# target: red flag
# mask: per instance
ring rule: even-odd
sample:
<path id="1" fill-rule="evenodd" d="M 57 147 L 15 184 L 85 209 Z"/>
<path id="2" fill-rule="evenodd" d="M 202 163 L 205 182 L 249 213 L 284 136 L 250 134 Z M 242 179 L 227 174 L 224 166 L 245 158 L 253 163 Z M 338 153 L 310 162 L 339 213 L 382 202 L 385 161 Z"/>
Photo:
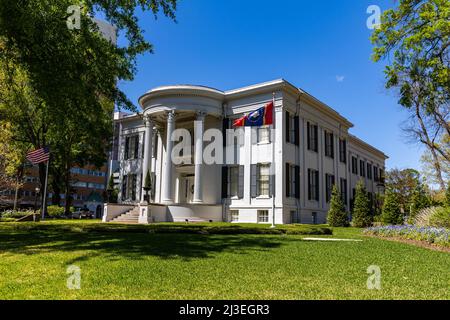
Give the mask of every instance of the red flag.
<path id="1" fill-rule="evenodd" d="M 233 124 L 234 127 L 241 127 L 245 126 L 245 119 L 247 118 L 247 114 L 246 116 L 244 116 L 234 121 Z"/>

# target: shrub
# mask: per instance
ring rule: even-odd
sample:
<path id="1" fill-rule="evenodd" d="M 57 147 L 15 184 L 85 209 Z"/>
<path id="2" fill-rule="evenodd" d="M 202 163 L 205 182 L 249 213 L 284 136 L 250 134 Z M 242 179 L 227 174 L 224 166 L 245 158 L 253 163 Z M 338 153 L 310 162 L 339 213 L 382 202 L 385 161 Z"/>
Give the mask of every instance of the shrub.
<path id="1" fill-rule="evenodd" d="M 344 203 L 343 203 L 341 195 L 336 185 L 333 187 L 329 210 L 327 216 L 327 222 L 330 226 L 335 227 L 345 227 L 349 225 L 348 221 L 348 217 L 346 212 Z"/>
<path id="2" fill-rule="evenodd" d="M 357 182 L 355 198 L 352 215 L 352 225 L 355 227 L 366 227 L 371 226 L 373 221 L 373 217 L 371 214 L 371 206 L 364 186 L 362 181 Z"/>
<path id="3" fill-rule="evenodd" d="M 433 243 L 438 244 L 444 246 L 450 246 L 450 230 L 444 228 L 426 227 L 420 227 L 408 225 L 402 226 L 394 226 L 390 226 L 374 227 L 363 230 L 365 234 L 373 235 L 383 237 L 397 237 L 410 240 L 414 240 L 425 241 L 429 243 Z"/>
<path id="4" fill-rule="evenodd" d="M 440 207 L 435 209 L 429 219 L 429 226 L 439 227 L 448 228 L 450 229 L 450 208 L 448 207 Z"/>
<path id="5" fill-rule="evenodd" d="M 2 218 L 9 218 L 18 219 L 28 215 L 33 214 L 33 210 L 24 210 L 20 211 L 6 210 L 8 211 L 4 211 L 1 215 Z"/>
<path id="6" fill-rule="evenodd" d="M 385 198 L 383 207 L 382 218 L 382 222 L 386 224 L 391 224 L 395 225 L 399 224 L 403 224 L 403 215 L 401 212 L 398 195 L 393 191 L 388 189 Z"/>
<path id="7" fill-rule="evenodd" d="M 66 208 L 55 205 L 51 205 L 47 207 L 47 212 L 50 217 L 60 217 L 64 215 L 65 209 Z"/>
<path id="8" fill-rule="evenodd" d="M 450 207 L 430 207 L 432 208 L 427 208 L 420 211 L 417 215 L 413 222 L 415 226 L 426 227 L 439 227 L 450 228 Z"/>

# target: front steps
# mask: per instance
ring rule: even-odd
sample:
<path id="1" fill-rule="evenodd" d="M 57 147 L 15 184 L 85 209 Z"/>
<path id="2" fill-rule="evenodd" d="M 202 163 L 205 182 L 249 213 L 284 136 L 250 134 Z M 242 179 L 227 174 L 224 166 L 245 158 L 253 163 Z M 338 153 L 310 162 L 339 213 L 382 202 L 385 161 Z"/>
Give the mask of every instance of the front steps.
<path id="1" fill-rule="evenodd" d="M 111 220 L 111 222 L 127 224 L 138 224 L 139 218 L 139 207 L 136 206 L 128 211 Z"/>

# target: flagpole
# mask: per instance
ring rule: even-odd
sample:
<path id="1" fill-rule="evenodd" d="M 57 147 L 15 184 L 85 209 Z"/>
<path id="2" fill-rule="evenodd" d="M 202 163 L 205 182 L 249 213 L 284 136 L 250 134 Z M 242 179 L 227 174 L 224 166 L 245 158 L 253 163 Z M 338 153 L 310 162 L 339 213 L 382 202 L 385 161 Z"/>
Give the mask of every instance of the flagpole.
<path id="1" fill-rule="evenodd" d="M 45 218 L 45 210 L 46 204 L 47 192 L 48 174 L 49 165 L 50 157 L 47 161 L 46 172 L 44 188 L 43 198 L 42 213 L 42 220 L 46 219 Z"/>
<path id="2" fill-rule="evenodd" d="M 275 228 L 275 185 L 276 181 L 275 177 L 275 151 L 276 133 L 274 129 L 275 129 L 275 92 L 273 92 L 272 95 L 272 105 L 273 103 L 272 112 L 272 127 L 274 134 L 273 133 L 272 152 L 272 174 L 273 172 L 272 185 L 271 191 L 272 193 L 272 223 L 271 228 Z"/>

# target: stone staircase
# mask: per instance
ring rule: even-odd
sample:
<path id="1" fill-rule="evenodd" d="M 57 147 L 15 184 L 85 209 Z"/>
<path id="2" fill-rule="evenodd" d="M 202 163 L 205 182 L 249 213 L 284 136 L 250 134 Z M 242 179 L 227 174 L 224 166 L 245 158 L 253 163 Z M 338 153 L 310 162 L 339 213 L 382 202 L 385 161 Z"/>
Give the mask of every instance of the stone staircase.
<path id="1" fill-rule="evenodd" d="M 139 218 L 139 207 L 137 206 L 111 220 L 111 222 L 127 224 L 138 224 Z"/>

